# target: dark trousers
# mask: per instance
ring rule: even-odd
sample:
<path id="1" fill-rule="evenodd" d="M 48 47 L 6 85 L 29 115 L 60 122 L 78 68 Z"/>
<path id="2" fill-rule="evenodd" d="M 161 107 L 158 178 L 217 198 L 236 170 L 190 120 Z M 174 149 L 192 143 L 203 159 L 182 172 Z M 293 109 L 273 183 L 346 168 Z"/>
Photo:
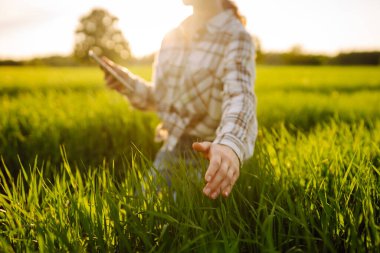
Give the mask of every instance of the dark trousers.
<path id="1" fill-rule="evenodd" d="M 172 151 L 159 151 L 156 156 L 154 162 L 154 166 L 156 171 L 162 176 L 163 176 L 169 186 L 173 185 L 172 184 L 172 177 L 179 174 L 174 173 L 176 169 L 180 166 L 186 166 L 186 170 L 197 170 L 198 179 L 201 179 L 202 166 L 204 166 L 204 158 L 199 154 L 192 149 L 192 143 L 200 140 L 199 138 L 191 136 L 182 136 L 175 147 Z M 155 172 L 152 173 L 155 175 Z"/>

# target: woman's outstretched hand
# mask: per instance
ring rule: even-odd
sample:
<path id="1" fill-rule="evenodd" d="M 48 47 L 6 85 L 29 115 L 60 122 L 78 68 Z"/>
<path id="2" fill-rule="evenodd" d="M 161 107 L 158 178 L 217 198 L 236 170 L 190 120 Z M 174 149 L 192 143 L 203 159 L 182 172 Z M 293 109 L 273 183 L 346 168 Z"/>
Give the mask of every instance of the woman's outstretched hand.
<path id="1" fill-rule="evenodd" d="M 205 175 L 206 185 L 203 190 L 203 193 L 210 198 L 215 199 L 221 194 L 225 197 L 228 197 L 232 189 L 240 174 L 240 162 L 235 152 L 229 147 L 224 145 L 211 143 L 212 142 L 195 142 L 192 146 L 194 150 L 200 152 L 210 161 L 209 166 L 207 170 Z"/>

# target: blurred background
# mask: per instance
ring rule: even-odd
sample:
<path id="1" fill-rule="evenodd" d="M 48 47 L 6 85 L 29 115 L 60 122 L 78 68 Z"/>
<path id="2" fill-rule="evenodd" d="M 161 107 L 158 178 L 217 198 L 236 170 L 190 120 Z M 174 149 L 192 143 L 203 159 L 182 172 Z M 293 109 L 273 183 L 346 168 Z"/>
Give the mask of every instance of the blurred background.
<path id="1" fill-rule="evenodd" d="M 29 61 L 49 64 L 49 57 L 53 65 L 69 65 L 85 61 L 84 50 L 95 45 L 104 53 L 124 63 L 147 62 L 152 61 L 152 56 L 158 49 L 165 33 L 177 25 L 191 13 L 191 8 L 183 5 L 181 0 L 167 0 L 163 1 L 145 0 L 134 1 L 130 0 L 117 0 L 109 1 L 103 0 L 57 1 L 37 0 L 33 1 L 21 0 L 8 1 L 0 0 L 0 56 L 1 64 L 24 64 Z M 379 64 L 380 38 L 378 27 L 380 20 L 380 0 L 322 0 L 317 2 L 309 0 L 278 1 L 272 0 L 261 1 L 237 0 L 241 11 L 248 19 L 247 28 L 252 34 L 257 45 L 258 63 L 273 64 Z"/>
<path id="2" fill-rule="evenodd" d="M 158 122 L 157 116 L 151 112 L 140 112 L 133 109 L 123 97 L 105 88 L 102 71 L 88 58 L 87 53 L 90 48 L 129 68 L 133 72 L 149 81 L 152 73 L 151 65 L 165 33 L 176 26 L 191 13 L 191 8 L 184 6 L 181 0 L 158 1 L 154 0 L 75 0 L 58 1 L 36 0 L 0 0 L 0 85 L 0 156 L 15 173 L 19 170 L 20 163 L 32 164 L 36 160 L 55 165 L 61 165 L 63 148 L 70 159 L 83 167 L 115 161 L 119 165 L 124 160 L 130 161 L 132 152 L 140 152 L 152 159 L 160 145 L 153 142 L 154 129 Z M 351 125 L 362 123 L 373 130 L 380 116 L 380 34 L 378 28 L 380 21 L 380 0 L 321 0 L 317 2 L 309 0 L 275 1 L 236 0 L 236 2 L 247 19 L 247 28 L 256 44 L 257 78 L 255 89 L 259 101 L 257 113 L 261 130 L 279 129 L 283 126 L 294 133 L 311 131 L 329 122 L 344 123 Z"/>

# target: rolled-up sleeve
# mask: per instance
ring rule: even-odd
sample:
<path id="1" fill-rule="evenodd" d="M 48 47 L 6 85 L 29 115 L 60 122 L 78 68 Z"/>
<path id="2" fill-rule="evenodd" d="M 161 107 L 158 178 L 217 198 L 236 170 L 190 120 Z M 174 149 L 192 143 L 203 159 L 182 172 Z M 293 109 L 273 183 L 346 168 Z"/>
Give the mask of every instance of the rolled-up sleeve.
<path id="1" fill-rule="evenodd" d="M 220 124 L 216 132 L 216 136 L 214 143 L 226 145 L 233 149 L 237 155 L 241 163 L 245 160 L 252 156 L 257 132 L 256 107 L 256 98 L 254 92 L 255 69 L 254 56 L 254 46 L 251 36 L 245 32 L 240 32 L 233 36 L 227 47 L 225 58 L 223 62 L 223 76 L 222 80 L 223 84 L 222 116 Z"/>

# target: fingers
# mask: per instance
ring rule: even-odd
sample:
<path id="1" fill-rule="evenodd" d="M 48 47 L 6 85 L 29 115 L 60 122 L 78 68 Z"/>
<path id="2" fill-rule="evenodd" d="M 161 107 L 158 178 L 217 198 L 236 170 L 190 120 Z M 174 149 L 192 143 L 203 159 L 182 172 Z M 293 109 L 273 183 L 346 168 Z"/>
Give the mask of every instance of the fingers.
<path id="1" fill-rule="evenodd" d="M 229 169 L 231 170 L 228 170 L 227 175 L 224 179 L 220 184 L 219 188 L 221 189 L 221 193 L 226 197 L 229 195 L 230 191 L 229 189 L 232 189 L 233 184 L 233 180 L 235 172 L 233 169 Z"/>
<path id="2" fill-rule="evenodd" d="M 207 159 L 209 159 L 209 155 L 210 149 L 212 143 L 210 142 L 194 142 L 192 145 L 193 150 L 199 152 Z"/>
<path id="3" fill-rule="evenodd" d="M 118 81 L 116 79 L 116 78 L 112 76 L 112 75 L 107 72 L 105 72 L 104 78 L 107 85 L 113 84 Z"/>
<path id="4" fill-rule="evenodd" d="M 108 65 L 112 67 L 115 67 L 117 65 L 115 63 L 106 57 L 104 56 L 102 56 L 101 59 Z"/>
<path id="5" fill-rule="evenodd" d="M 225 181 L 225 179 L 228 173 L 228 169 L 227 165 L 223 165 L 218 171 L 218 172 L 213 179 L 208 182 L 204 188 L 203 191 L 206 196 L 208 196 L 213 199 L 217 198 L 220 193 L 221 188 L 220 186 L 223 181 Z"/>
<path id="6" fill-rule="evenodd" d="M 203 193 L 210 198 L 215 199 L 221 194 L 226 197 L 230 196 L 231 191 L 239 176 L 240 165 L 239 160 L 237 156 L 233 150 L 226 146 L 221 145 L 217 144 L 213 144 L 210 148 L 209 155 L 210 159 L 210 163 L 205 175 L 205 178 L 207 183 L 203 190 Z M 197 150 L 202 148 L 201 147 L 197 147 L 194 143 L 193 148 Z"/>
<path id="7" fill-rule="evenodd" d="M 211 182 L 209 181 L 214 180 L 214 177 L 221 166 L 222 158 L 221 159 L 220 155 L 214 154 L 216 155 L 212 155 L 211 157 L 209 166 L 205 174 L 205 178 L 206 182 Z M 226 170 L 229 168 L 223 168 Z M 220 173 L 224 173 L 224 170 L 223 172 Z M 219 179 L 219 178 L 220 177 L 216 178 Z"/>
<path id="8" fill-rule="evenodd" d="M 107 83 L 111 83 L 115 81 L 115 79 L 112 75 L 107 72 L 106 72 L 104 76 L 104 78 L 106 82 Z"/>
<path id="9" fill-rule="evenodd" d="M 192 148 L 196 151 L 204 153 L 208 153 L 210 149 L 212 143 L 210 142 L 194 142 L 192 146 Z"/>
<path id="10" fill-rule="evenodd" d="M 107 72 L 106 71 L 104 78 L 107 86 L 112 89 L 119 91 L 121 91 L 123 87 L 123 86 L 117 79 Z"/>
<path id="11" fill-rule="evenodd" d="M 101 60 L 107 65 L 114 71 L 121 75 L 124 74 L 119 65 L 117 65 L 117 64 L 106 57 L 102 56 L 104 57 L 101 57 Z M 103 67 L 104 66 L 100 66 L 100 67 L 103 71 L 105 74 L 109 74 L 109 70 L 108 69 Z"/>
<path id="12" fill-rule="evenodd" d="M 239 170 L 238 170 L 234 172 L 232 177 L 230 178 L 231 180 L 229 184 L 225 184 L 221 186 L 222 195 L 227 198 L 230 194 L 232 190 L 232 189 L 236 182 L 239 176 Z"/>
<path id="13" fill-rule="evenodd" d="M 229 195 L 235 182 L 236 182 L 235 177 L 236 179 L 238 178 L 234 175 L 237 174 L 235 169 L 231 167 L 230 168 L 228 163 L 224 162 L 220 167 L 215 176 L 205 187 L 204 190 L 204 194 L 212 198 L 212 199 L 216 199 L 219 195 L 221 193 L 226 197 Z"/>
<path id="14" fill-rule="evenodd" d="M 223 189 L 225 190 L 222 190 L 222 195 L 226 198 L 229 196 L 232 190 L 232 186 L 233 187 L 230 183 L 230 185 L 226 186 L 227 187 Z"/>
<path id="15" fill-rule="evenodd" d="M 100 67 L 104 73 L 104 79 L 108 87 L 119 92 L 123 92 L 123 91 L 125 88 L 123 84 L 112 74 L 110 72 L 110 70 L 109 70 L 103 66 L 100 65 Z M 102 56 L 101 59 L 104 63 L 105 64 L 115 72 L 121 76 L 126 75 L 121 68 L 117 64 L 110 60 L 106 57 Z"/>
<path id="16" fill-rule="evenodd" d="M 216 170 L 215 176 L 212 177 L 212 181 L 207 181 L 210 183 L 209 186 L 212 189 L 217 189 L 220 184 L 228 178 L 228 174 L 229 166 L 230 165 L 225 162 L 223 162 L 217 171 Z M 207 176 L 207 173 L 206 174 Z"/>

